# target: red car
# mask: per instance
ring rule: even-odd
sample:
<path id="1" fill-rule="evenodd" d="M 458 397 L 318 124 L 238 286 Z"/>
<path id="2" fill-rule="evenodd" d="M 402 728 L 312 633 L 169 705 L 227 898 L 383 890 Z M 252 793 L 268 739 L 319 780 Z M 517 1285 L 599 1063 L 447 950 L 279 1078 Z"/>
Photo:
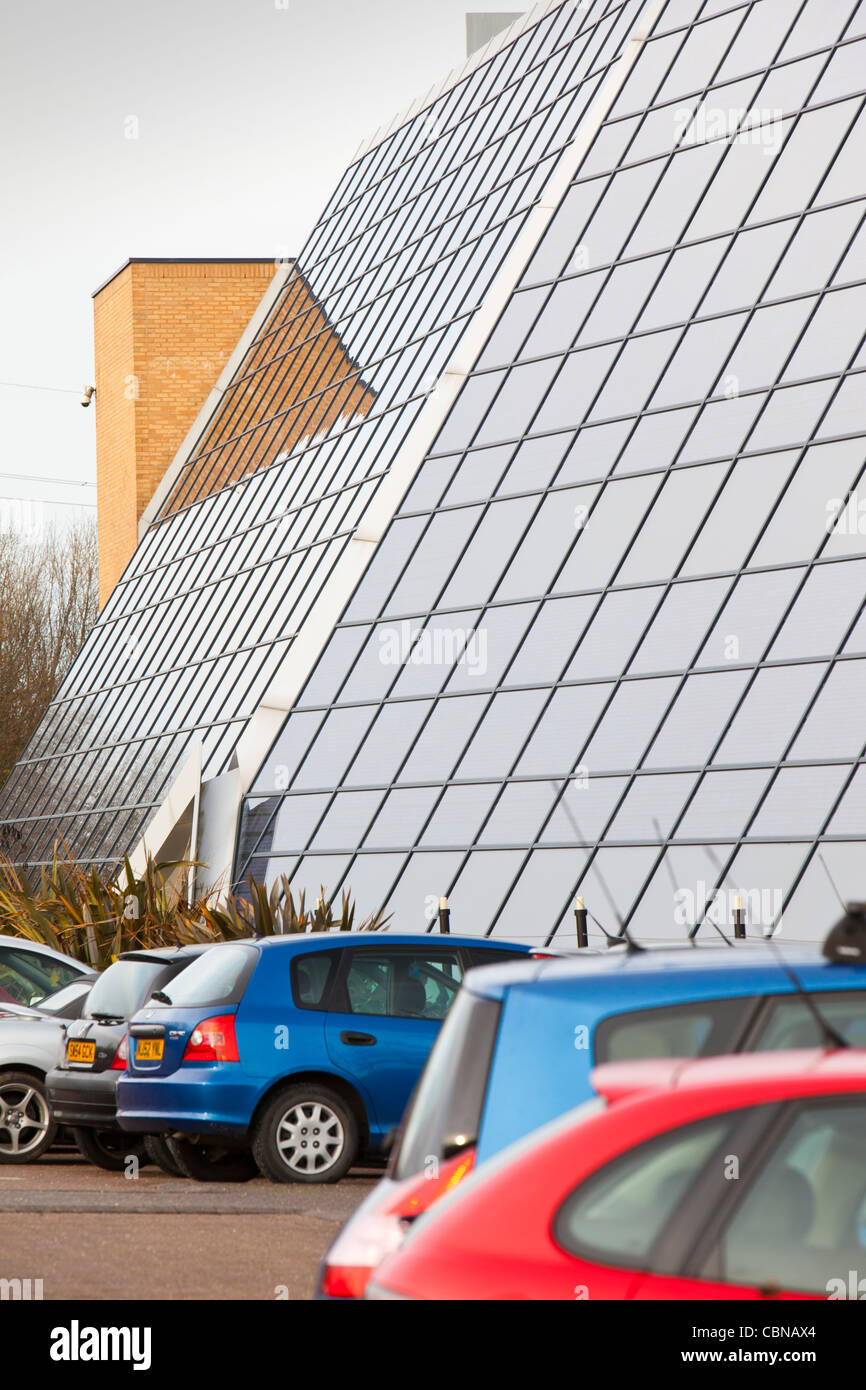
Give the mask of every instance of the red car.
<path id="1" fill-rule="evenodd" d="M 698 1061 L 671 1060 L 615 1063 L 596 1068 L 592 1080 L 599 1097 L 513 1146 L 482 1166 L 417 1224 L 378 1268 L 366 1298 L 446 1300 L 717 1299 L 822 1299 L 866 1297 L 866 1050 L 841 1048 L 717 1057 Z"/>

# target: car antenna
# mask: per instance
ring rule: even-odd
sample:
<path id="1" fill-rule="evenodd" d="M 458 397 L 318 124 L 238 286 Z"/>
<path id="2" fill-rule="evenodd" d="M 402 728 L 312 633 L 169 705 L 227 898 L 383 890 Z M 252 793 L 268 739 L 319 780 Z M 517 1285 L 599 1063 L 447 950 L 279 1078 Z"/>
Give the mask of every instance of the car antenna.
<path id="1" fill-rule="evenodd" d="M 717 873 L 721 873 L 723 880 L 730 885 L 727 874 L 722 871 L 721 863 L 710 846 L 704 844 L 703 849 Z M 711 924 L 729 947 L 734 947 L 734 943 L 717 922 L 710 918 Z M 689 932 L 690 939 L 694 942 L 700 925 L 697 921 L 695 925 Z"/>
<path id="2" fill-rule="evenodd" d="M 652 821 L 659 844 L 664 849 L 663 860 L 674 891 L 674 901 L 679 888 L 673 871 L 672 864 L 658 818 L 654 817 Z M 696 941 L 695 934 L 687 932 L 687 940 L 692 947 L 696 948 Z M 728 945 L 733 945 L 721 930 L 716 923 L 713 923 Z"/>
<path id="3" fill-rule="evenodd" d="M 641 953 L 645 949 L 637 943 L 628 931 L 596 861 L 592 865 L 610 908 L 619 927 L 619 932 L 615 935 L 606 930 L 592 913 L 587 910 L 587 914 L 603 934 L 609 947 L 625 943 L 629 954 Z M 577 839 L 580 848 L 589 849 L 589 845 L 582 835 L 578 823 L 564 797 L 561 805 Z M 551 779 L 551 785 L 558 796 L 560 790 L 556 781 Z"/>

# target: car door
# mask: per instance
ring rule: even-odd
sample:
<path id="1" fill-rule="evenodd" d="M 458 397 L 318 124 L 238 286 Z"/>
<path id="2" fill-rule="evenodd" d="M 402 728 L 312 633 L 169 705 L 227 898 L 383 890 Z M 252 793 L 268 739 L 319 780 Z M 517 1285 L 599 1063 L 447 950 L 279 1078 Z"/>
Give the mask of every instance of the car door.
<path id="1" fill-rule="evenodd" d="M 381 1135 L 398 1124 L 440 1027 L 457 992 L 463 976 L 461 953 L 457 947 L 428 946 L 391 946 L 375 943 L 347 948 L 325 1026 L 327 1051 L 334 1064 L 361 1084 L 373 1099 L 375 1125 Z"/>
<path id="2" fill-rule="evenodd" d="M 866 1098 L 862 1095 L 821 1097 L 780 1108 L 748 1177 L 731 1184 L 679 1277 L 646 1274 L 632 1296 L 639 1299 L 682 1299 L 783 1300 L 864 1298 L 866 1288 Z"/>

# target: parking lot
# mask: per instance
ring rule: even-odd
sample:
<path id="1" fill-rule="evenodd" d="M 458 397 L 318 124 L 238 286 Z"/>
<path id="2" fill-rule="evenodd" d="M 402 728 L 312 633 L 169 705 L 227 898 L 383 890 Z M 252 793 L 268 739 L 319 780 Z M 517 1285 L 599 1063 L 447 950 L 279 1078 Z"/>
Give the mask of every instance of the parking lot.
<path id="1" fill-rule="evenodd" d="M 44 1299 L 303 1300 L 312 1297 L 319 1258 L 338 1229 L 375 1182 L 376 1173 L 359 1170 L 336 1185 L 276 1185 L 261 1178 L 244 1184 L 201 1184 L 173 1178 L 148 1165 L 134 1179 L 103 1171 L 65 1152 L 54 1152 L 30 1167 L 0 1167 L 0 1220 L 3 1232 L 1 1277 L 42 1279 Z"/>

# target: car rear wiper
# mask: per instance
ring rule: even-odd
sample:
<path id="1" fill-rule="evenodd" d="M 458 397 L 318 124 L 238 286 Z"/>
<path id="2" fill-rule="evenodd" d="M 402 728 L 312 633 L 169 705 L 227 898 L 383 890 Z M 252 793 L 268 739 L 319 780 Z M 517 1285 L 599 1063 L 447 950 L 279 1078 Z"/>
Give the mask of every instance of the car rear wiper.
<path id="1" fill-rule="evenodd" d="M 101 1023 L 121 1023 L 125 1021 L 123 1017 L 119 1015 L 100 1012 L 91 1012 L 90 1017 Z"/>
<path id="2" fill-rule="evenodd" d="M 168 1005 L 172 1005 L 173 1001 L 163 990 L 157 990 L 152 993 L 150 997 L 161 1003 Z"/>

